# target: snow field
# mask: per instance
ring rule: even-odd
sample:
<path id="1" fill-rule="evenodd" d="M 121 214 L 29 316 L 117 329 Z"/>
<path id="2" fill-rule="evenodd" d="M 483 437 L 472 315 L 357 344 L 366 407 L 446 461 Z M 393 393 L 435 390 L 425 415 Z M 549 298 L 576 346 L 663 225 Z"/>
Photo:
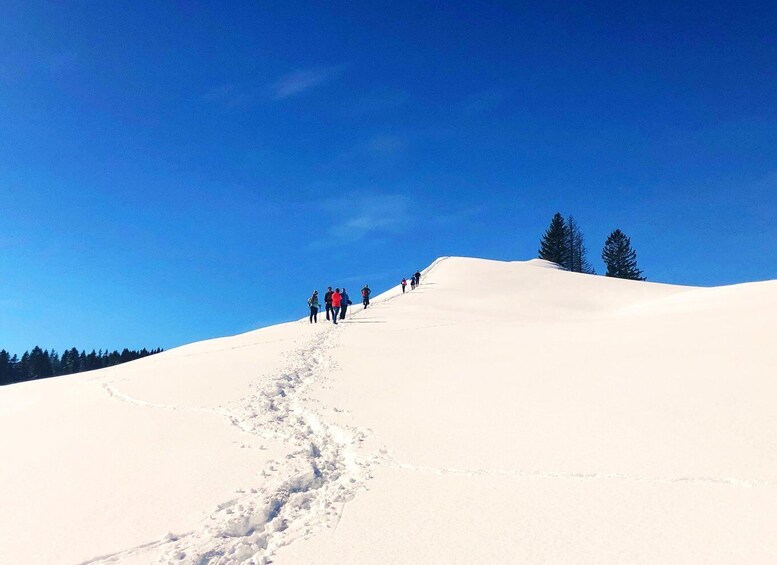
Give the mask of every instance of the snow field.
<path id="1" fill-rule="evenodd" d="M 425 271 L 420 287 L 403 295 L 398 287 L 374 299 L 367 311 L 356 305 L 343 324 L 297 322 L 190 345 L 109 370 L 0 388 L 0 428 L 25 431 L 1 435 L 0 498 L 11 511 L 0 511 L 0 563 L 239 563 L 773 563 L 777 552 L 772 524 L 777 523 L 777 444 L 775 320 L 777 284 L 772 282 L 705 289 L 616 280 L 563 272 L 543 261 L 505 262 L 443 257 Z"/>

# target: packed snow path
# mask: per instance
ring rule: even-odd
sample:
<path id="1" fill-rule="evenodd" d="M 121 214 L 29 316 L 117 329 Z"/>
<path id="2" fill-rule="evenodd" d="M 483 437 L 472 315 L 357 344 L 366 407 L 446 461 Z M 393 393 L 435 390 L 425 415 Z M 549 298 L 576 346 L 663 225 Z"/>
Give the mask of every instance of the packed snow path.
<path id="1" fill-rule="evenodd" d="M 359 430 L 327 423 L 325 417 L 312 407 L 314 401 L 304 396 L 305 390 L 316 379 L 322 378 L 324 368 L 331 369 L 333 362 L 327 353 L 333 334 L 331 327 L 289 357 L 287 369 L 273 380 L 263 383 L 258 391 L 249 397 L 244 411 L 234 419 L 240 428 L 265 439 L 274 439 L 295 447 L 282 461 L 273 461 L 262 474 L 265 480 L 243 495 L 222 505 L 203 527 L 174 541 L 161 558 L 162 563 L 176 562 L 197 564 L 206 563 L 216 565 L 247 562 L 266 564 L 276 550 L 300 537 L 308 536 L 323 527 L 331 527 L 339 518 L 343 504 L 355 495 L 369 475 L 370 461 L 358 455 L 358 448 L 365 435 Z"/>
<path id="2" fill-rule="evenodd" d="M 335 410 L 317 406 L 315 400 L 307 397 L 305 392 L 314 381 L 323 382 L 336 366 L 328 352 L 338 328 L 323 326 L 316 335 L 287 354 L 282 371 L 275 375 L 265 376 L 252 385 L 255 392 L 243 400 L 241 409 L 234 411 L 217 408 L 187 408 L 191 410 L 221 415 L 242 431 L 263 440 L 279 442 L 289 449 L 285 457 L 271 461 L 259 474 L 256 484 L 241 490 L 235 498 L 224 502 L 195 530 L 179 534 L 169 534 L 162 539 L 85 561 L 82 565 L 133 560 L 142 561 L 157 553 L 159 563 L 206 564 L 219 565 L 249 562 L 259 564 L 267 563 L 278 548 L 315 533 L 321 529 L 337 525 L 344 503 L 355 496 L 369 476 L 371 463 L 380 455 L 368 456 L 358 454 L 366 433 L 353 427 L 330 424 L 321 412 Z M 158 404 L 137 399 L 120 392 L 111 382 L 102 385 L 112 397 L 136 405 L 167 410 L 181 410 L 180 406 Z"/>

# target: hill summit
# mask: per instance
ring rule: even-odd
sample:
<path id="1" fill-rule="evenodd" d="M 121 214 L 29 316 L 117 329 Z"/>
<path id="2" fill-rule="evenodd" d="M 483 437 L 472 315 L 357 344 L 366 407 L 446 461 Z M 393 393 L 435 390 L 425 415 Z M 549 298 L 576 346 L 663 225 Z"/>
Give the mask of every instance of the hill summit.
<path id="1" fill-rule="evenodd" d="M 505 262 L 447 256 L 424 270 L 419 288 L 403 293 L 396 287 L 375 298 L 368 310 L 356 305 L 343 324 L 309 323 L 307 319 L 181 347 L 113 368 L 51 380 L 22 383 L 0 388 L 3 463 L 0 467 L 0 562 L 5 563 L 463 563 L 767 563 L 777 554 L 773 525 L 777 520 L 777 415 L 775 399 L 777 281 L 712 288 L 683 287 L 564 272 L 543 261 Z"/>

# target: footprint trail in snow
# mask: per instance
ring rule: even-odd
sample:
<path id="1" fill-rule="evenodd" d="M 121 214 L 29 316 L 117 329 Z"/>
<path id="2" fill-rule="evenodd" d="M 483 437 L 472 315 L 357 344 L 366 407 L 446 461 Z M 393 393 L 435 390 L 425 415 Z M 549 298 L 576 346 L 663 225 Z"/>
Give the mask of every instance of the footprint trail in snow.
<path id="1" fill-rule="evenodd" d="M 370 467 L 374 458 L 358 455 L 358 449 L 366 434 L 358 429 L 330 424 L 306 400 L 304 394 L 310 384 L 335 367 L 327 352 L 333 330 L 327 329 L 305 346 L 291 353 L 285 371 L 259 386 L 257 391 L 247 398 L 244 409 L 236 412 L 238 427 L 262 438 L 278 440 L 291 447 L 284 461 L 273 461 L 262 473 L 264 478 L 261 485 L 220 506 L 200 528 L 171 542 L 159 559 L 161 563 L 209 564 L 220 565 L 245 562 L 258 564 L 269 563 L 270 557 L 280 548 L 296 540 L 337 524 L 344 504 L 358 492 L 370 476 Z"/>

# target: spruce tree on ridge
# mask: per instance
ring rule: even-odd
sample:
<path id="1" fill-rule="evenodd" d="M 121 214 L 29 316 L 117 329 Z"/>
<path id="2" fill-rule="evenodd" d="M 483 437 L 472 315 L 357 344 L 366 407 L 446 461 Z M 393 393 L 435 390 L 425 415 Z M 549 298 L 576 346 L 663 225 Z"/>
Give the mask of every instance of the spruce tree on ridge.
<path id="1" fill-rule="evenodd" d="M 569 231 L 564 219 L 558 211 L 553 217 L 549 227 L 541 239 L 540 246 L 538 253 L 539 258 L 550 261 L 559 265 L 565 269 L 569 270 Z"/>
<path id="2" fill-rule="evenodd" d="M 637 266 L 636 253 L 631 247 L 630 238 L 625 235 L 621 230 L 616 229 L 607 238 L 602 254 L 602 258 L 607 268 L 606 276 L 618 278 L 643 281 L 642 271 Z"/>

